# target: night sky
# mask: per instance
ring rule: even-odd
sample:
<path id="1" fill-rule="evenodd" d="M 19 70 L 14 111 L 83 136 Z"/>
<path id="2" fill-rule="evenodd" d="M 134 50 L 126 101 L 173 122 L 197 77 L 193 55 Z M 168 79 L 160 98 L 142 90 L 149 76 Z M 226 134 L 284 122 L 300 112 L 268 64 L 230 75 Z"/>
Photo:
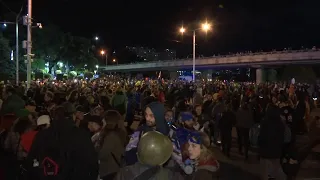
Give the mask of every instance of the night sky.
<path id="1" fill-rule="evenodd" d="M 207 34 L 200 31 L 197 34 L 197 52 L 204 55 L 221 54 L 231 52 L 237 52 L 249 50 L 261 50 L 282 49 L 286 47 L 298 48 L 302 46 L 309 47 L 320 45 L 320 21 L 319 0 L 271 0 L 267 1 L 239 0 L 175 0 L 149 1 L 139 0 L 135 1 L 111 0 L 33 0 L 33 16 L 37 21 L 41 21 L 44 25 L 52 23 L 59 26 L 66 32 L 70 32 L 75 35 L 91 38 L 97 35 L 101 37 L 105 45 L 115 49 L 127 46 L 143 46 L 160 49 L 169 48 L 177 50 L 179 56 L 184 56 L 192 53 L 192 36 L 186 35 L 182 38 L 178 33 L 179 26 L 183 23 L 185 27 L 192 29 L 199 27 L 200 23 L 207 19 L 213 24 L 213 30 Z M 26 4 L 27 0 L 2 0 L 12 10 L 18 12 L 22 3 Z M 0 17 L 10 11 L 0 2 Z"/>

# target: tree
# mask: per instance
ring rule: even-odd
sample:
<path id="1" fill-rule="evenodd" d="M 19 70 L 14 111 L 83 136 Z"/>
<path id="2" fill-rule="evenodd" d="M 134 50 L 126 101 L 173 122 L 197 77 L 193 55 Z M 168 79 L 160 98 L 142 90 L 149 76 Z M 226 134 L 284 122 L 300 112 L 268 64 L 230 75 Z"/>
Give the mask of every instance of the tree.
<path id="1" fill-rule="evenodd" d="M 97 64 L 98 64 L 98 60 L 95 56 L 94 54 L 94 50 L 92 47 L 91 40 L 83 37 L 75 36 L 71 38 L 73 41 L 68 50 L 66 54 L 66 56 L 68 59 L 68 63 L 74 65 L 75 69 L 74 67 L 75 70 L 79 70 L 83 69 L 86 64 L 88 69 L 94 69 Z"/>
<path id="2" fill-rule="evenodd" d="M 91 40 L 83 37 L 73 36 L 69 33 L 65 33 L 60 30 L 57 26 L 51 25 L 47 25 L 44 29 L 38 30 L 34 33 L 33 50 L 35 53 L 35 59 L 42 59 L 46 62 L 49 62 L 49 73 L 51 73 L 52 68 L 57 66 L 55 65 L 60 61 L 67 65 L 67 70 L 69 70 L 69 66 L 72 65 L 77 69 L 83 68 L 85 64 L 92 68 L 97 64 L 97 60 L 94 55 L 92 47 Z"/>
<path id="3" fill-rule="evenodd" d="M 11 51 L 9 45 L 9 43 L 7 39 L 3 37 L 2 33 L 0 33 L 0 65 L 1 69 L 0 76 L 1 80 L 5 80 L 14 79 L 15 73 L 15 66 L 14 61 L 11 61 L 10 56 Z"/>
<path id="4" fill-rule="evenodd" d="M 71 35 L 63 32 L 56 26 L 52 25 L 49 25 L 44 28 L 40 30 L 34 31 L 33 36 L 33 50 L 35 54 L 35 59 L 42 59 L 46 62 L 49 62 L 49 71 L 50 73 L 52 69 L 56 64 L 57 62 L 63 60 L 69 48 L 73 41 Z"/>

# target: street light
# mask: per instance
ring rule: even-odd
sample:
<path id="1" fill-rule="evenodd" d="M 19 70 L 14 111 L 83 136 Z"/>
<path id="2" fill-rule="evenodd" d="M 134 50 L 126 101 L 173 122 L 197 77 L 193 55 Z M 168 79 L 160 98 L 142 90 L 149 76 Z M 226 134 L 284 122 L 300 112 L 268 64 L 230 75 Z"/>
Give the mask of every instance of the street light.
<path id="1" fill-rule="evenodd" d="M 195 81 L 195 76 L 196 72 L 195 68 L 196 62 L 195 55 L 196 57 L 196 31 L 198 30 L 202 30 L 206 32 L 210 30 L 211 28 L 211 23 L 210 25 L 207 21 L 201 25 L 201 28 L 196 29 L 192 30 L 193 32 L 193 74 L 192 72 L 193 78 L 192 77 L 194 83 Z M 180 33 L 183 34 L 186 32 L 186 29 L 182 26 L 179 30 Z"/>
<path id="2" fill-rule="evenodd" d="M 106 65 L 107 66 L 108 65 L 107 56 L 108 56 L 106 52 L 107 51 L 101 50 L 100 53 L 102 57 L 105 55 L 106 61 L 105 59 Z"/>
<path id="3" fill-rule="evenodd" d="M 97 36 L 95 36 L 95 40 L 98 41 L 99 39 L 99 37 Z"/>
<path id="4" fill-rule="evenodd" d="M 99 67 L 99 65 L 94 66 L 98 69 Z"/>
<path id="5" fill-rule="evenodd" d="M 112 62 L 117 63 L 118 66 L 118 61 L 115 59 L 112 60 L 114 61 Z"/>

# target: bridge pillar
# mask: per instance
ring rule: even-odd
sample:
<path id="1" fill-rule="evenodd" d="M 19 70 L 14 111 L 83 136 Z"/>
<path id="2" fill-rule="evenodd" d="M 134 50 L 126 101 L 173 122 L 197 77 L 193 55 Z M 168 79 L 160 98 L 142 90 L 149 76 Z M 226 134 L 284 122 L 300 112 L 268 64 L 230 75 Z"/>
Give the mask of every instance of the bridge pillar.
<path id="1" fill-rule="evenodd" d="M 256 71 L 256 84 L 259 84 L 264 82 L 264 69 L 260 68 L 257 68 Z"/>
<path id="2" fill-rule="evenodd" d="M 177 71 L 171 71 L 170 74 L 170 79 L 178 79 L 179 77 L 179 75 Z"/>
<path id="3" fill-rule="evenodd" d="M 212 78 L 213 70 L 206 70 L 202 72 L 201 75 L 202 79 L 207 80 L 212 80 Z"/>

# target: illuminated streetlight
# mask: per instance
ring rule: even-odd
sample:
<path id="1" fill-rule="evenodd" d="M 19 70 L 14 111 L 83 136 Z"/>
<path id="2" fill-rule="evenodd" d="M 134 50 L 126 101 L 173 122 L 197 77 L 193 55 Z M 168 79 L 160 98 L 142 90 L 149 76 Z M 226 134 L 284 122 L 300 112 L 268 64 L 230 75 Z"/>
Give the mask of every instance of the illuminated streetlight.
<path id="1" fill-rule="evenodd" d="M 7 27 L 7 24 L 5 23 L 2 25 L 5 27 Z"/>
<path id="2" fill-rule="evenodd" d="M 113 59 L 113 62 L 116 62 L 116 59 Z"/>
<path id="3" fill-rule="evenodd" d="M 98 35 L 97 37 L 96 35 L 95 40 L 98 41 L 99 39 Z"/>
<path id="4" fill-rule="evenodd" d="M 183 34 L 185 32 L 185 28 L 182 26 L 179 31 L 181 31 L 179 32 Z"/>
<path id="5" fill-rule="evenodd" d="M 105 53 L 104 49 L 103 51 L 102 49 L 100 52 L 101 55 L 104 55 Z"/>
<path id="6" fill-rule="evenodd" d="M 96 65 L 97 70 L 99 67 L 99 65 Z"/>
<path id="7" fill-rule="evenodd" d="M 211 29 L 211 24 L 209 24 L 206 20 L 206 22 L 202 24 L 201 28 L 195 29 L 193 31 L 193 73 L 192 71 L 193 76 L 193 80 L 195 83 L 195 72 L 196 74 L 195 66 L 196 62 L 195 58 L 196 54 L 196 31 L 201 29 L 202 30 L 206 32 Z M 186 31 L 186 29 L 182 26 L 179 30 L 181 34 L 184 34 Z"/>
<path id="8" fill-rule="evenodd" d="M 202 24 L 202 30 L 207 31 L 211 29 L 211 24 L 210 24 L 207 22 L 206 22 Z"/>

